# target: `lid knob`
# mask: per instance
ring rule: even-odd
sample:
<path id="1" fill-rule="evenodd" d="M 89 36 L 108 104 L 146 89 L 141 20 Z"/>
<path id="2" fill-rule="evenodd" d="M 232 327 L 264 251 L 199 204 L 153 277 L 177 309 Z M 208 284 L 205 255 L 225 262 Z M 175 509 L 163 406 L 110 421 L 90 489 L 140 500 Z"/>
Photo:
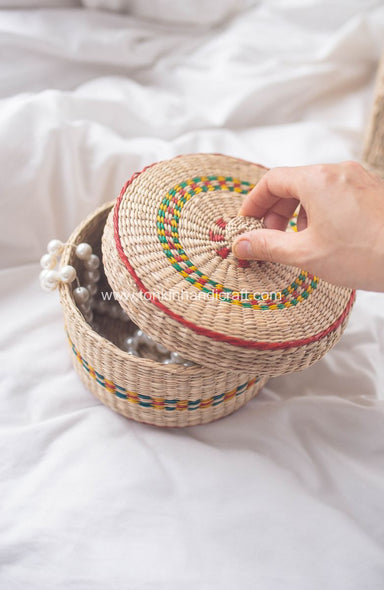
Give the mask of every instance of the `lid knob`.
<path id="1" fill-rule="evenodd" d="M 231 249 L 236 238 L 245 233 L 254 230 L 261 229 L 265 227 L 262 221 L 258 219 L 252 217 L 240 216 L 236 216 L 229 221 L 226 226 L 225 231 L 226 241 Z"/>

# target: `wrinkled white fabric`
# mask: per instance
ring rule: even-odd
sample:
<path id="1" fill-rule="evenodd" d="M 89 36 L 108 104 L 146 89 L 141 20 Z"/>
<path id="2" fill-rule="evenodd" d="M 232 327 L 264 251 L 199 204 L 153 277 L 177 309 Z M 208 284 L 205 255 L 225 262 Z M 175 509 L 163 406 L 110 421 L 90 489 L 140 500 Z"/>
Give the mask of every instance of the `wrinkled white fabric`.
<path id="1" fill-rule="evenodd" d="M 254 0 L 220 0 L 220 2 L 212 2 L 212 0 L 195 0 L 188 2 L 176 2 L 173 0 L 82 0 L 82 4 L 87 8 L 107 10 L 117 12 L 128 13 L 137 16 L 165 22 L 195 24 L 205 23 L 210 25 L 219 23 L 234 16 L 234 15 L 255 4 Z"/>
<path id="2" fill-rule="evenodd" d="M 105 408 L 82 386 L 72 368 L 57 294 L 42 293 L 38 285 L 38 261 L 51 237 L 66 239 L 77 223 L 101 203 L 114 197 L 131 173 L 154 161 L 189 152 L 222 152 L 273 166 L 359 158 L 377 61 L 384 47 L 384 7 L 379 0 L 224 2 L 216 20 L 204 19 L 204 2 L 198 2 L 201 20 L 180 8 L 187 3 L 153 1 L 153 19 L 147 15 L 151 2 L 129 3 L 143 12 L 125 14 L 77 8 L 0 11 L 0 384 L 0 587 L 6 590 L 121 590 L 362 590 L 381 590 L 384 585 L 384 295 L 359 293 L 345 336 L 321 362 L 304 372 L 271 380 L 259 396 L 236 414 L 210 425 L 180 430 L 163 430 L 131 422 Z M 170 20 L 156 15 L 166 3 L 170 8 Z"/>

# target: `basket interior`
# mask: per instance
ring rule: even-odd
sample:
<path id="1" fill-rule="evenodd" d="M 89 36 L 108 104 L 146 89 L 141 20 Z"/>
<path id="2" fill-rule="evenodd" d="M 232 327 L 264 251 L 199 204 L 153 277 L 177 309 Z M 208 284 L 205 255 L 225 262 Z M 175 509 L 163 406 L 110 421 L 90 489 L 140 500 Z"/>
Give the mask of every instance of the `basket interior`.
<path id="1" fill-rule="evenodd" d="M 112 289 L 105 274 L 102 260 L 101 241 L 105 223 L 112 206 L 112 205 L 104 208 L 91 219 L 86 221 L 76 236 L 76 244 L 83 242 L 90 244 L 94 253 L 99 256 L 101 262 L 99 270 L 101 275 L 98 285 L 98 292 L 96 298 L 97 302 L 103 301 L 113 302 L 118 305 L 118 301 L 114 298 Z M 112 317 L 107 313 L 100 313 L 95 305 L 93 309 L 94 319 L 91 325 L 101 336 L 112 343 L 119 348 L 124 351 L 126 338 L 133 335 L 138 328 L 136 324 L 130 320 L 124 321 Z M 75 255 L 74 248 L 71 248 L 67 262 L 75 267 L 81 286 L 85 283 L 84 276 L 85 268 L 82 260 L 79 260 Z M 139 345 L 138 350 L 141 356 L 157 361 L 163 361 L 163 356 L 143 343 Z"/>

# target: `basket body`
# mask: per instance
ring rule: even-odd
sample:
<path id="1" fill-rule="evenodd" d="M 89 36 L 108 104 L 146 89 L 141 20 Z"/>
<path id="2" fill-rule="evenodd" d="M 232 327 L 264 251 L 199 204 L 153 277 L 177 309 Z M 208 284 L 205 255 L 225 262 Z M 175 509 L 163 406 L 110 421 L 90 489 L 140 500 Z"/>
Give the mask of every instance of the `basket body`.
<path id="1" fill-rule="evenodd" d="M 165 365 L 150 359 L 132 356 L 120 349 L 119 344 L 127 334 L 127 324 L 105 317 L 107 337 L 102 337 L 86 322 L 75 304 L 70 286 L 60 285 L 60 297 L 64 313 L 66 329 L 75 369 L 86 387 L 103 403 L 122 415 L 137 421 L 164 427 L 181 427 L 207 423 L 225 416 L 240 408 L 260 391 L 268 378 L 253 375 L 248 372 L 229 372 L 198 366 Z M 88 242 L 96 254 L 101 254 L 101 238 L 112 204 L 107 204 L 98 210 L 76 229 L 68 241 L 72 244 Z M 62 265 L 74 265 L 81 280 L 82 269 L 72 247 L 66 246 L 62 258 Z M 108 288 L 104 278 L 103 286 Z"/>

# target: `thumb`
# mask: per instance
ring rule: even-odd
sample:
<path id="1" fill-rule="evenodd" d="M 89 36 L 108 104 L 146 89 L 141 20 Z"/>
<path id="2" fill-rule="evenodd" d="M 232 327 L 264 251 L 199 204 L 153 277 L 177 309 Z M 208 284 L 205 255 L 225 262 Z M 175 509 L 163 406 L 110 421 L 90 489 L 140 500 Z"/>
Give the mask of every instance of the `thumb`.
<path id="1" fill-rule="evenodd" d="M 245 233 L 238 237 L 233 244 L 232 249 L 235 256 L 240 259 L 259 260 L 278 263 L 295 266 L 302 266 L 304 260 L 305 230 L 297 233 L 278 230 L 266 229 L 261 229 Z"/>

